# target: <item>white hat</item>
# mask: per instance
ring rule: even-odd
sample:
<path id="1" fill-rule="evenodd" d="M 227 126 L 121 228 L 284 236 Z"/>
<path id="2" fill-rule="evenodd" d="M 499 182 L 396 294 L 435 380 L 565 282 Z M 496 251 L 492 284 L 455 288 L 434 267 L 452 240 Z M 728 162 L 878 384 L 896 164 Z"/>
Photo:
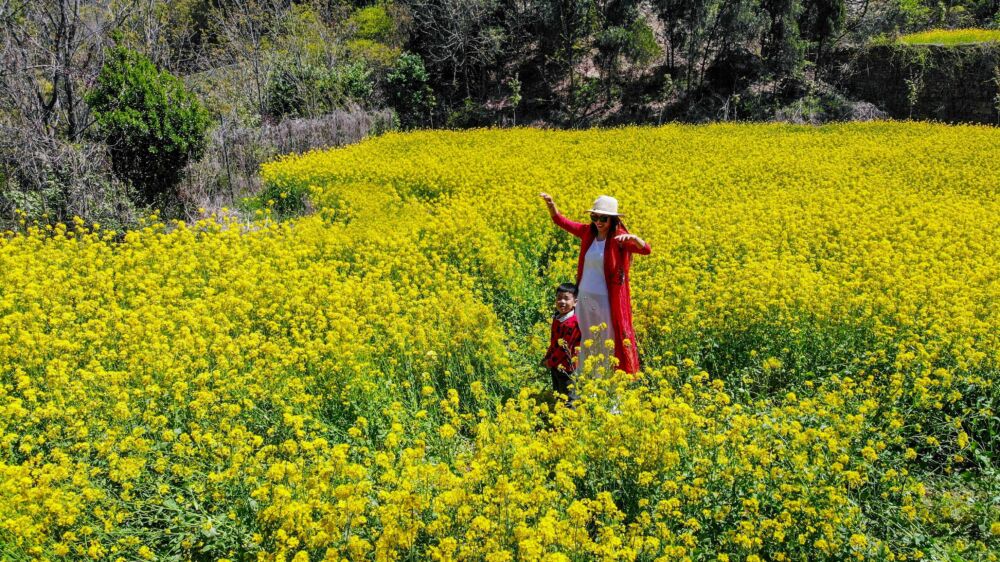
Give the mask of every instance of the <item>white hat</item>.
<path id="1" fill-rule="evenodd" d="M 610 196 L 600 195 L 594 202 L 592 208 L 588 211 L 591 213 L 614 216 L 623 216 L 618 213 L 618 200 Z"/>

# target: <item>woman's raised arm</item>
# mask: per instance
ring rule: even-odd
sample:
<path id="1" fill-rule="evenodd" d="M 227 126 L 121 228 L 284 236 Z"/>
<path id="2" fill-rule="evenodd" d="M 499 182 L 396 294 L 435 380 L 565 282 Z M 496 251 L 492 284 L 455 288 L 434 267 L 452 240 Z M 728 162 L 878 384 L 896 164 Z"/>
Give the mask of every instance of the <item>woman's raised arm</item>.
<path id="1" fill-rule="evenodd" d="M 554 219 L 559 214 L 553 199 L 549 194 L 543 192 L 539 195 L 545 202 L 550 215 Z"/>
<path id="2" fill-rule="evenodd" d="M 570 220 L 559 213 L 551 196 L 546 193 L 541 193 L 540 196 L 546 203 L 550 216 L 555 224 L 564 230 L 577 237 L 582 238 L 589 227 L 587 224 L 580 223 Z"/>

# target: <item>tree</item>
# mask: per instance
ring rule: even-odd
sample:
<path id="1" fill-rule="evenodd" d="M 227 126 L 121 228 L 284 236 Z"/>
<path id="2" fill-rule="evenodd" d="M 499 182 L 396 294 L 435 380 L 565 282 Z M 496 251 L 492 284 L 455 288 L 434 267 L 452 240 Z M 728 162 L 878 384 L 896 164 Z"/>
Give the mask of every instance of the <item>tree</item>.
<path id="1" fill-rule="evenodd" d="M 490 78 L 497 78 L 495 71 L 504 63 L 506 50 L 514 43 L 506 25 L 503 0 L 405 0 L 413 19 L 413 50 L 421 56 L 433 81 L 445 95 L 446 101 L 480 98 L 486 95 Z"/>
<path id="2" fill-rule="evenodd" d="M 641 3 L 637 0 L 619 0 L 603 3 L 598 11 L 599 18 L 597 24 L 598 30 L 595 34 L 595 42 L 596 50 L 595 61 L 600 69 L 604 85 L 606 103 L 612 103 L 612 89 L 626 81 L 622 71 L 626 65 L 641 66 L 649 63 L 660 52 L 653 31 L 646 22 L 639 10 Z"/>
<path id="3" fill-rule="evenodd" d="M 94 113 L 98 136 L 108 143 L 114 171 L 120 177 L 128 181 L 139 190 L 145 202 L 152 202 L 176 184 L 184 167 L 190 160 L 200 158 L 205 146 L 205 132 L 209 124 L 209 116 L 195 97 L 185 89 L 182 82 L 168 72 L 157 69 L 147 57 L 127 48 L 117 47 L 112 49 L 98 77 L 96 85 L 87 95 L 87 101 Z"/>
<path id="4" fill-rule="evenodd" d="M 769 27 L 762 40 L 762 57 L 775 78 L 795 77 L 801 69 L 803 60 L 803 46 L 798 25 L 798 17 L 802 8 L 801 0 L 762 0 L 761 6 L 769 18 Z"/>
<path id="5" fill-rule="evenodd" d="M 227 66 L 234 70 L 244 91 L 244 98 L 249 100 L 253 111 L 259 116 L 267 115 L 267 84 L 276 63 L 269 50 L 288 10 L 288 0 L 214 0 L 209 11 L 210 21 L 205 32 L 211 39 L 212 45 L 206 45 L 206 54 L 219 66 Z"/>
<path id="6" fill-rule="evenodd" d="M 413 53 L 405 53 L 400 56 L 395 66 L 388 72 L 386 79 L 389 101 L 399 117 L 402 127 L 414 127 L 427 123 L 436 104 L 435 96 L 429 84 L 429 75 L 420 56 Z"/>
<path id="7" fill-rule="evenodd" d="M 758 0 L 655 0 L 654 8 L 665 28 L 668 41 L 667 70 L 680 80 L 684 95 L 689 98 L 703 86 L 707 70 L 715 64 L 732 68 L 731 59 L 745 58 L 751 47 L 759 42 L 764 28 L 763 18 L 758 14 L 760 5 Z M 734 83 L 742 80 L 741 76 L 732 76 L 728 82 Z"/>
<path id="8" fill-rule="evenodd" d="M 138 8 L 134 0 L 0 0 L 0 167 L 6 170 L 7 181 L 0 191 L 0 222 L 10 220 L 15 209 L 28 212 L 31 218 L 44 221 L 67 221 L 75 214 L 110 225 L 126 224 L 131 220 L 132 210 L 126 186 L 115 180 L 111 172 L 106 148 L 101 144 L 86 142 L 86 136 L 94 123 L 84 96 L 87 86 L 93 83 L 101 67 L 104 50 L 110 43 L 110 37 L 130 24 Z"/>
<path id="9" fill-rule="evenodd" d="M 830 42 L 842 29 L 846 20 L 847 8 L 845 0 L 804 0 L 803 9 L 799 19 L 799 28 L 803 37 L 816 45 L 816 54 L 815 58 L 817 69 L 820 67 L 823 55 Z"/>
<path id="10" fill-rule="evenodd" d="M 59 136 L 76 141 L 89 126 L 87 110 L 82 97 L 83 85 L 93 80 L 99 69 L 102 52 L 113 32 L 120 28 L 129 15 L 130 2 L 115 3 L 111 0 L 0 0 L 0 109 L 5 109 L 40 136 Z"/>
<path id="11" fill-rule="evenodd" d="M 537 32 L 540 36 L 539 42 L 541 54 L 552 70 L 548 72 L 550 86 L 557 90 L 559 82 L 566 81 L 566 107 L 570 123 L 577 121 L 580 102 L 587 102 L 589 98 L 580 95 L 581 86 L 586 91 L 587 84 L 582 84 L 577 70 L 583 58 L 588 55 L 593 48 L 593 35 L 597 29 L 598 7 L 596 0 L 546 0 L 539 3 Z"/>

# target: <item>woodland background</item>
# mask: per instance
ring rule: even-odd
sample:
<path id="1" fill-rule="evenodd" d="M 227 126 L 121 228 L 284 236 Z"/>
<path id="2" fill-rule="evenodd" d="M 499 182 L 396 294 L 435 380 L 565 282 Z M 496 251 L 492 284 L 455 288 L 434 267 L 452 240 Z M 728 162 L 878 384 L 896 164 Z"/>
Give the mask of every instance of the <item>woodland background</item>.
<path id="1" fill-rule="evenodd" d="M 1000 28 L 1000 0 L 428 0 L 366 1 L 322 0 L 0 0 L 0 228 L 70 221 L 75 215 L 109 229 L 126 229 L 147 213 L 190 220 L 213 213 L 253 213 L 276 207 L 293 214 L 305 208 L 307 201 L 282 201 L 257 179 L 260 163 L 281 154 L 343 144 L 392 129 L 528 125 L 571 128 L 671 121 L 778 120 L 806 123 L 891 117 L 983 121 L 1000 119 L 1000 56 L 997 42 L 963 50 L 904 47 L 894 41 L 902 33 L 932 28 Z M 970 95 L 953 93 L 965 82 Z"/>

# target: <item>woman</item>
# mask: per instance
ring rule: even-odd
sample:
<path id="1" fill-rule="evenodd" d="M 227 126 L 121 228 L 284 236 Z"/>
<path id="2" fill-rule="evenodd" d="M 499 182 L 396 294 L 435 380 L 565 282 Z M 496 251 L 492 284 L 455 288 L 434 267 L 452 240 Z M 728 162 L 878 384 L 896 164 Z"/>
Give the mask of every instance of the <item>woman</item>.
<path id="1" fill-rule="evenodd" d="M 548 194 L 542 193 L 552 219 L 556 225 L 582 240 L 577 271 L 577 284 L 579 288 L 577 315 L 583 340 L 594 339 L 594 348 L 581 347 L 578 365 L 583 366 L 588 355 L 600 353 L 606 340 L 613 340 L 615 356 L 618 360 L 618 368 L 630 374 L 636 373 L 640 366 L 632 319 L 629 273 L 632 253 L 647 255 L 651 252 L 650 245 L 637 236 L 629 233 L 619 218 L 617 199 L 607 196 L 598 197 L 590 210 L 591 224 L 578 223 L 568 219 L 559 213 L 553 200 Z M 591 327 L 599 327 L 596 334 Z"/>

